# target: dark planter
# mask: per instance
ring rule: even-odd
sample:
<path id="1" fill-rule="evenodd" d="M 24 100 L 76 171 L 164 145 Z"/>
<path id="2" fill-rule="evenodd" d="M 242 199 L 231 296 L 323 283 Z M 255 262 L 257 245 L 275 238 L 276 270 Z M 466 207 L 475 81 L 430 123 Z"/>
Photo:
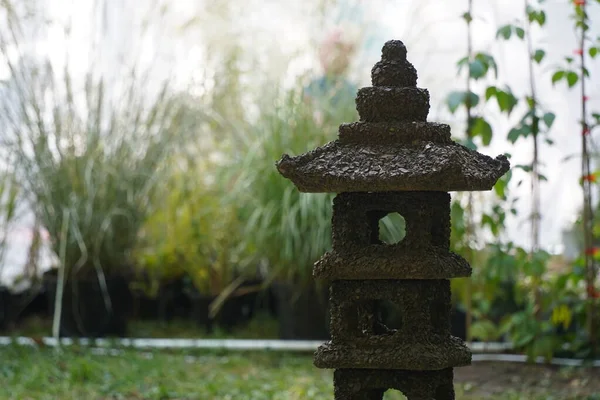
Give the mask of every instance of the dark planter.
<path id="1" fill-rule="evenodd" d="M 11 321 L 17 324 L 24 320 L 36 316 L 44 319 L 51 318 L 48 293 L 43 285 L 37 284 L 34 283 L 30 288 L 17 294 L 12 294 L 10 301 L 10 308 L 9 312 L 11 317 Z"/>
<path id="2" fill-rule="evenodd" d="M 216 317 L 216 321 L 218 325 L 227 331 L 231 331 L 236 327 L 242 326 L 248 323 L 254 316 L 259 303 L 259 292 L 250 292 L 239 295 L 234 295 L 226 300 Z"/>
<path id="3" fill-rule="evenodd" d="M 195 288 L 189 286 L 182 291 L 188 298 L 191 303 L 191 318 L 201 326 L 203 326 L 208 333 L 213 333 L 215 326 L 229 332 L 248 323 L 257 313 L 263 310 L 268 311 L 271 305 L 268 297 L 269 291 L 261 290 L 263 281 L 258 279 L 251 279 L 243 282 L 236 291 L 225 300 L 216 316 L 211 319 L 209 315 L 210 304 L 215 300 L 216 296 L 198 292 Z"/>
<path id="4" fill-rule="evenodd" d="M 162 322 L 166 322 L 176 318 L 188 318 L 192 307 L 189 297 L 184 294 L 184 286 L 182 280 L 176 280 L 161 286 L 156 296 L 151 297 L 142 292 L 138 292 L 134 294 L 135 310 L 134 317 L 143 320 L 158 320 Z"/>
<path id="5" fill-rule="evenodd" d="M 215 297 L 202 294 L 196 291 L 189 291 L 188 295 L 192 305 L 191 310 L 191 319 L 196 322 L 199 326 L 203 327 L 208 334 L 212 333 L 214 329 L 214 324 L 213 320 L 209 316 L 209 307 L 214 298 Z"/>
<path id="6" fill-rule="evenodd" d="M 276 307 L 280 328 L 280 339 L 287 340 L 330 340 L 329 325 L 328 300 L 328 287 L 319 288 L 313 284 L 300 287 L 289 283 L 281 282 L 277 282 L 272 285 L 273 294 L 276 300 Z"/>
<path id="7" fill-rule="evenodd" d="M 159 312 L 158 297 L 152 297 L 147 295 L 142 291 L 132 290 L 133 302 L 133 318 L 141 320 L 155 320 L 159 319 Z"/>
<path id="8" fill-rule="evenodd" d="M 127 328 L 127 322 L 132 310 L 132 297 L 129 287 L 129 282 L 125 277 L 115 276 L 106 278 L 107 290 L 112 307 L 107 308 L 101 288 L 97 279 L 70 279 L 66 282 L 63 295 L 60 330 L 60 337 L 95 337 L 114 336 L 121 337 L 125 336 Z M 51 277 L 48 282 L 48 286 L 53 310 L 56 294 L 56 279 Z"/>
<path id="9" fill-rule="evenodd" d="M 205 328 L 207 333 L 212 333 L 217 326 L 227 332 L 230 332 L 237 327 L 243 326 L 249 322 L 255 314 L 256 309 L 259 297 L 257 293 L 246 293 L 239 295 L 233 295 L 225 300 L 220 310 L 214 318 L 210 318 L 209 313 L 210 304 L 215 300 L 216 296 L 204 295 L 197 292 L 190 294 L 192 306 L 192 319 Z"/>
<path id="10" fill-rule="evenodd" d="M 11 309 L 12 303 L 11 305 L 12 296 L 9 290 L 4 287 L 0 287 L 0 331 L 7 329 L 11 322 Z"/>

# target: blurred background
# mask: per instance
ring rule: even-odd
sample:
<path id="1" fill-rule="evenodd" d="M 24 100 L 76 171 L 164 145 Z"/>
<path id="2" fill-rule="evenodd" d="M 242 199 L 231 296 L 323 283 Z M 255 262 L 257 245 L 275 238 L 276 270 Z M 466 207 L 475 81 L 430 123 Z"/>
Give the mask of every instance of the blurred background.
<path id="1" fill-rule="evenodd" d="M 599 1 L 404 0 L 200 1 L 125 0 L 0 0 L 0 332 L 5 336 L 229 338 L 326 340 L 328 336 L 327 285 L 311 279 L 312 266 L 330 247 L 331 194 L 301 194 L 273 166 L 283 153 L 297 155 L 336 139 L 338 124 L 358 120 L 354 100 L 357 88 L 370 85 L 370 71 L 387 39 L 401 39 L 419 75 L 418 86 L 429 90 L 431 97 L 430 121 L 449 123 L 456 141 L 490 156 L 509 155 L 513 169 L 488 193 L 453 193 L 452 249 L 472 263 L 473 278 L 453 280 L 453 334 L 471 342 L 502 342 L 530 358 L 590 358 L 598 354 L 600 285 L 596 274 L 599 238 L 596 129 L 600 125 Z M 392 214 L 380 222 L 385 242 L 396 242 L 404 236 L 403 217 Z M 391 327 L 400 320 L 394 305 L 387 304 L 381 316 Z"/>

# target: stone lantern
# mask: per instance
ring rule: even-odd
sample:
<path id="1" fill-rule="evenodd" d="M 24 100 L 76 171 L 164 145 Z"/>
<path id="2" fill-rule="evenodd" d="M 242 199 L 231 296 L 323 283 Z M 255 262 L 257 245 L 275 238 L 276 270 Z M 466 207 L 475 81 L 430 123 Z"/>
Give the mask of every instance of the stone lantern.
<path id="1" fill-rule="evenodd" d="M 314 266 L 313 276 L 332 282 L 330 288 L 331 340 L 317 349 L 314 362 L 317 367 L 334 369 L 335 400 L 380 400 L 387 389 L 400 390 L 411 400 L 454 400 L 453 367 L 471 364 L 471 353 L 467 346 L 450 332 L 451 295 L 449 278 L 470 276 L 471 268 L 463 258 L 450 252 L 450 191 L 490 191 L 499 178 L 509 170 L 509 162 L 503 155 L 494 159 L 453 142 L 449 125 L 426 122 L 429 109 L 429 92 L 416 86 L 417 76 L 415 68 L 406 59 L 407 50 L 401 41 L 393 40 L 383 46 L 381 59 L 372 69 L 372 86 L 360 89 L 355 100 L 361 121 L 340 125 L 338 139 L 296 158 L 284 155 L 277 165 L 279 172 L 294 183 L 301 192 L 331 192 L 339 194 L 334 199 L 332 225 L 333 236 L 332 247 Z M 385 244 L 379 237 L 379 221 L 388 214 L 398 212 L 406 222 L 406 237 L 397 244 Z M 394 330 L 384 325 L 378 312 L 383 301 L 391 301 L 401 309 L 401 325 Z"/>

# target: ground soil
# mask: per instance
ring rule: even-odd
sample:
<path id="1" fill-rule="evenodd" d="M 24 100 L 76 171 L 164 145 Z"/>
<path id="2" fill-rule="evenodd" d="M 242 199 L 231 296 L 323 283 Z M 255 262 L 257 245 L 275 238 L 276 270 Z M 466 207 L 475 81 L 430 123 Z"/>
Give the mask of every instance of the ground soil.
<path id="1" fill-rule="evenodd" d="M 510 391 L 518 393 L 534 395 L 544 393 L 552 393 L 554 399 L 568 399 L 596 395 L 600 398 L 600 368 L 572 368 L 511 363 L 477 362 L 470 366 L 455 369 L 455 383 L 462 383 L 469 392 L 482 398 L 494 395 L 498 395 Z"/>

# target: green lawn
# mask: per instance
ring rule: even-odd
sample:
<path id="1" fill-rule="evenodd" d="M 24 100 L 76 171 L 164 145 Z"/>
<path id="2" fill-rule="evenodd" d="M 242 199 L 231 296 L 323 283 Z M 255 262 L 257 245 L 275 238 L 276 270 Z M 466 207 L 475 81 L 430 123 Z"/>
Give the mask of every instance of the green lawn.
<path id="1" fill-rule="evenodd" d="M 286 353 L 207 352 L 203 351 L 186 352 L 164 351 L 150 353 L 126 350 L 117 355 L 105 355 L 95 354 L 89 349 L 68 347 L 60 352 L 51 348 L 14 347 L 0 348 L 0 399 L 195 399 L 208 400 L 213 399 L 256 400 L 333 399 L 331 371 L 315 369 L 312 365 L 311 356 Z M 551 386 L 559 380 L 552 377 L 546 385 L 534 386 L 543 379 L 531 376 L 531 382 L 510 380 L 505 380 L 505 387 L 486 384 L 488 378 L 457 378 L 457 399 L 482 399 L 501 400 L 600 399 L 589 394 L 593 392 L 591 388 L 580 390 L 570 384 L 587 378 L 576 370 L 555 372 L 566 379 L 564 387 Z M 404 399 L 398 392 L 386 393 L 386 399 Z M 477 365 L 472 371 L 477 372 L 483 368 Z M 574 396 L 578 390 L 586 396 Z"/>

